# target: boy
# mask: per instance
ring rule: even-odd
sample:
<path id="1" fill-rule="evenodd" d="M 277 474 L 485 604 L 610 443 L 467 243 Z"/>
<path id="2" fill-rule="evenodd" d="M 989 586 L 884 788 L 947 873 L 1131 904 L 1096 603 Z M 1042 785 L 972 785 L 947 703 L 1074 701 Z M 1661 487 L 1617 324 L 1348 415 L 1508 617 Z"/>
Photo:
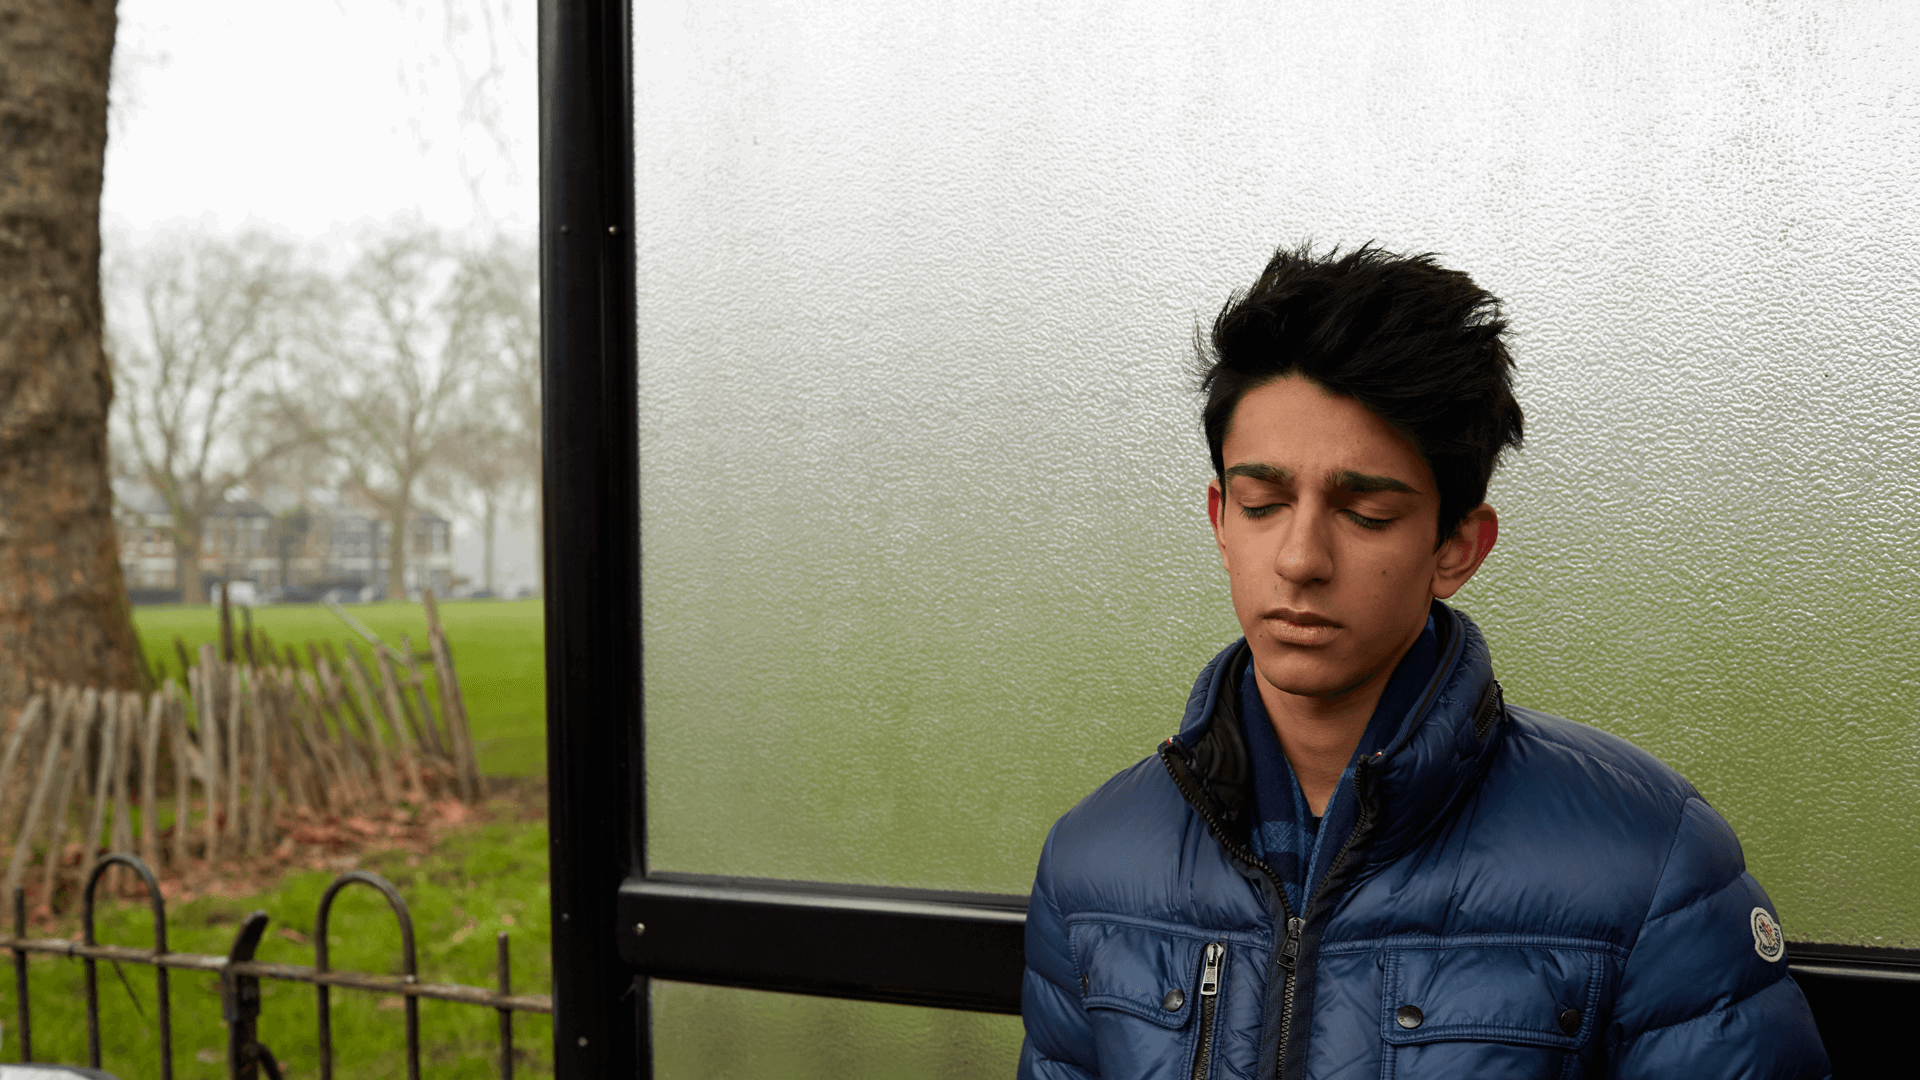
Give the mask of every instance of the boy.
<path id="1" fill-rule="evenodd" d="M 1026 930 L 1022 1080 L 1180 1078 L 1825 1077 L 1830 1069 L 1805 1001 L 1788 974 L 1779 922 L 1725 822 L 1672 769 L 1599 730 L 1505 703 L 1479 629 L 1444 602 L 1472 577 L 1498 539 L 1498 516 L 1483 496 L 1499 456 L 1523 436 L 1496 298 L 1428 256 L 1400 257 L 1369 247 L 1344 255 L 1282 250 L 1215 321 L 1202 375 L 1203 421 L 1215 471 L 1207 506 L 1243 634 L 1199 674 L 1178 732 L 1151 757 L 1111 779 L 1056 823 L 1041 854 Z"/>

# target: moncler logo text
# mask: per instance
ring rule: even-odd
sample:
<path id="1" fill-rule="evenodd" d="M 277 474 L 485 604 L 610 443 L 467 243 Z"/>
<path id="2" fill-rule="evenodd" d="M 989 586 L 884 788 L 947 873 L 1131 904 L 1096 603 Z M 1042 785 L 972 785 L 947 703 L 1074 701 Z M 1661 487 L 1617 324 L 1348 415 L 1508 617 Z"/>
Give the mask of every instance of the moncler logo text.
<path id="1" fill-rule="evenodd" d="M 1784 935 L 1778 924 L 1764 907 L 1755 907 L 1751 913 L 1750 920 L 1756 953 L 1768 962 L 1778 962 L 1784 954 Z"/>

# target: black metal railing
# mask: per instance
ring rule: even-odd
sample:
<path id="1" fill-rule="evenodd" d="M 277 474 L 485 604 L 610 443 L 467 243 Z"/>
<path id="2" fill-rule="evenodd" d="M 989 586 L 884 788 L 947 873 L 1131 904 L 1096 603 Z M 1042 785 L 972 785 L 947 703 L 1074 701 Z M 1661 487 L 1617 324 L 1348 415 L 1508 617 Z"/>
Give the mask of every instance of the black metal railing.
<path id="1" fill-rule="evenodd" d="M 515 995 L 511 989 L 508 934 L 496 934 L 497 989 L 419 981 L 411 914 L 399 891 L 382 876 L 360 870 L 341 874 L 328 886 L 319 903 L 314 934 L 314 966 L 262 962 L 253 958 L 270 918 L 257 910 L 244 920 L 226 956 L 175 953 L 168 950 L 165 902 L 154 876 L 144 862 L 129 853 L 102 856 L 89 871 L 83 892 L 81 941 L 27 938 L 24 890 L 15 888 L 12 899 L 13 933 L 0 936 L 0 948 L 12 953 L 15 975 L 17 1033 L 20 1061 L 33 1061 L 28 955 L 35 953 L 79 958 L 83 963 L 89 1067 L 101 1068 L 102 1056 L 96 962 L 149 965 L 155 970 L 160 1072 L 163 1080 L 173 1078 L 172 1011 L 168 979 L 169 970 L 207 971 L 219 977 L 223 1019 L 228 1029 L 227 1069 L 230 1080 L 281 1080 L 280 1064 L 258 1037 L 262 979 L 312 984 L 317 991 L 319 1076 L 324 1080 L 334 1076 L 330 992 L 337 988 L 401 996 L 405 1013 L 406 1077 L 420 1080 L 419 998 L 492 1008 L 498 1012 L 498 1071 L 503 1080 L 513 1077 L 513 1012 L 552 1014 L 551 995 Z M 332 904 L 340 891 L 358 882 L 381 892 L 394 912 L 401 934 L 401 974 L 397 976 L 335 970 L 329 965 L 328 922 Z M 154 921 L 153 948 L 98 944 L 94 935 L 95 888 L 107 870 L 116 865 L 128 868 L 144 881 Z"/>

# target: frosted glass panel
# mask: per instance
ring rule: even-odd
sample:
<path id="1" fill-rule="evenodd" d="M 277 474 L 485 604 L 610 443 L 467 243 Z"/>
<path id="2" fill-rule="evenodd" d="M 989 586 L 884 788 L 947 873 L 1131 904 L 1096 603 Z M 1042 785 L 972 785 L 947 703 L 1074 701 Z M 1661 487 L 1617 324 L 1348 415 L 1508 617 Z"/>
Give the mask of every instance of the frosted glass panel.
<path id="1" fill-rule="evenodd" d="M 1458 602 L 1487 629 L 1509 698 L 1623 733 L 1683 769 L 1735 824 L 1793 939 L 1920 947 L 1920 528 L 1920 390 L 1920 9 L 1905 3 L 1809 5 L 1798 15 L 1744 3 L 1180 5 L 1070 1 L 1051 4 L 639 5 L 636 60 L 644 562 L 651 851 L 659 869 L 1023 892 L 1048 823 L 1171 731 L 1197 666 L 1237 633 L 1204 520 L 1205 453 L 1183 371 L 1194 329 L 1282 243 L 1307 238 L 1438 252 L 1509 301 L 1530 442 L 1494 484 L 1503 543 Z"/>
<path id="2" fill-rule="evenodd" d="M 654 980 L 653 987 L 654 1076 L 661 1080 L 864 1080 L 1002 1080 L 1015 1074 L 1022 1037 L 1019 1017 L 798 996 Z"/>

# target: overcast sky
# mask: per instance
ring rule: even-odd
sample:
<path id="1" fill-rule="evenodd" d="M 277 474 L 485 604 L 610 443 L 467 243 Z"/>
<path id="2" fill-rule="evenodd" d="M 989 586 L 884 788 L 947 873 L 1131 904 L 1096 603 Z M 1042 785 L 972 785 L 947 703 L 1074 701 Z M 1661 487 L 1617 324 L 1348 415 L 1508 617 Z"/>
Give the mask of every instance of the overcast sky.
<path id="1" fill-rule="evenodd" d="M 456 227 L 480 218 L 527 226 L 536 218 L 536 97 L 532 0 L 120 0 L 113 113 L 107 150 L 103 216 L 136 232 L 181 219 L 202 220 L 225 230 L 253 218 L 313 238 L 362 220 L 408 211 Z M 463 21 L 448 35 L 448 13 Z"/>
<path id="2" fill-rule="evenodd" d="M 533 0 L 120 0 L 102 209 L 106 243 L 134 242 L 153 228 L 186 225 L 226 231 L 261 222 L 306 239 L 342 242 L 362 223 L 406 212 L 455 228 L 531 228 L 537 217 L 537 99 Z M 499 582 L 508 595 L 537 581 L 531 512 L 503 522 L 496 561 Z M 456 569 L 479 580 L 483 548 L 474 524 L 455 515 Z M 463 21 L 448 34 L 448 12 Z"/>

